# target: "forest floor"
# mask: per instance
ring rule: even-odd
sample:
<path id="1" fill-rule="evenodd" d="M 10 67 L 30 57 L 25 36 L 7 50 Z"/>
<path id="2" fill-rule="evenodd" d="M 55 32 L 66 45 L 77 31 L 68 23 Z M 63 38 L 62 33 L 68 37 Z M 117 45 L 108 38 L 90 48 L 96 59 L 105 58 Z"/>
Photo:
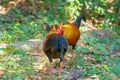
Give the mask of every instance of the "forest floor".
<path id="1" fill-rule="evenodd" d="M 9 78 L 10 76 L 7 75 L 7 76 L 3 74 L 6 74 L 7 71 L 9 73 L 18 72 L 18 74 L 20 69 L 16 70 L 13 69 L 17 69 L 17 68 L 10 68 L 11 70 L 7 69 L 7 67 L 3 67 L 5 66 L 10 66 L 12 65 L 8 64 L 10 62 L 6 62 L 4 61 L 8 61 L 4 59 L 8 58 L 8 60 L 12 60 L 10 59 L 13 58 L 21 64 L 20 66 L 25 65 L 21 63 L 22 59 L 24 59 L 23 62 L 31 66 L 28 66 L 28 68 L 33 68 L 33 72 L 28 75 L 25 75 L 27 76 L 23 78 L 26 80 L 37 80 L 35 79 L 42 80 L 63 80 L 61 79 L 68 80 L 100 80 L 98 75 L 85 75 L 83 76 L 84 71 L 84 67 L 83 64 L 87 65 L 86 66 L 92 63 L 99 67 L 101 64 L 100 62 L 96 63 L 95 57 L 94 59 L 93 56 L 95 55 L 91 54 L 81 54 L 78 49 L 77 51 L 76 49 L 75 53 L 76 55 L 80 55 L 81 56 L 78 63 L 77 63 L 73 61 L 72 63 L 71 59 L 66 57 L 67 60 L 65 61 L 62 74 L 60 76 L 59 71 L 59 60 L 55 60 L 55 62 L 53 62 L 53 66 L 54 66 L 53 70 L 53 74 L 51 75 L 50 75 L 46 73 L 46 68 L 47 70 L 49 66 L 49 62 L 47 58 L 42 49 L 42 45 L 43 39 L 33 39 L 29 40 L 20 42 L 16 42 L 8 45 L 3 43 L 3 44 L 0 45 L 0 48 L 3 49 L 1 48 L 6 48 L 10 51 L 3 50 L 0 50 L 1 60 L 0 62 L 5 62 L 3 66 L 2 68 L 1 66 L 0 69 L 0 75 L 3 75 L 5 76 L 0 79 L 4 80 Z M 24 52 L 20 52 L 18 53 L 9 47 L 9 45 L 15 46 L 15 48 L 17 48 L 21 50 L 24 50 L 25 52 L 25 54 L 23 54 Z M 106 34 L 107 31 L 102 31 L 102 33 L 99 29 L 99 31 L 96 32 L 100 33 L 100 35 L 104 36 L 108 36 L 111 32 L 108 31 L 109 34 Z M 79 40 L 77 44 L 77 45 L 82 46 L 86 45 L 80 40 Z M 112 77 L 118 80 L 120 79 L 117 76 L 110 74 L 111 76 Z M 71 56 L 71 50 L 70 48 L 66 54 L 70 56 Z M 18 55 L 17 54 L 24 55 L 27 57 L 15 57 Z M 113 56 L 117 55 L 118 58 L 119 56 L 119 50 L 118 53 L 111 56 Z M 11 62 L 13 65 L 16 64 L 15 66 L 19 64 L 13 62 L 13 63 Z M 7 53 L 5 52 L 9 52 L 13 53 L 12 55 Z M 24 71 L 26 72 L 23 71 L 24 74 L 29 73 L 29 72 Z M 83 60 L 89 61 L 85 63 L 84 62 Z M 90 36 L 91 36 L 89 32 L 88 38 Z M 9 80 L 16 79 L 14 78 L 13 78 Z M 25 66 L 23 66 L 23 70 L 24 69 Z M 28 69 L 28 71 L 32 70 L 30 69 Z M 21 76 L 16 75 L 19 77 Z M 82 65 L 82 67 L 79 66 Z M 27 70 L 26 67 L 25 70 Z M 12 72 L 12 69 L 14 70 Z M 5 57 L 7 58 L 2 58 Z M 27 59 L 30 58 L 32 59 Z M 79 64 L 81 65 L 76 65 Z M 103 66 L 105 66 L 104 64 Z M 33 59 L 35 60 L 32 60 Z M 75 67 L 76 66 L 78 67 Z"/>

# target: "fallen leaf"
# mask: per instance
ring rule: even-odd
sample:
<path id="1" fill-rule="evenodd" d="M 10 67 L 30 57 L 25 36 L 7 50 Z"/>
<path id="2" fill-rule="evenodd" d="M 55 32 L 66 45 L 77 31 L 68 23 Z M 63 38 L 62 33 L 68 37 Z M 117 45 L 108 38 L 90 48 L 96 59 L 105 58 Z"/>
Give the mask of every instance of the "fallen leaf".
<path id="1" fill-rule="evenodd" d="M 43 80 L 39 75 L 38 80 Z"/>
<path id="2" fill-rule="evenodd" d="M 5 73 L 1 68 L 0 70 L 0 75 L 6 74 Z"/>
<path id="3" fill-rule="evenodd" d="M 68 60 L 73 56 L 70 54 L 66 53 L 65 58 L 67 60 Z"/>
<path id="4" fill-rule="evenodd" d="M 16 58 L 17 61 L 20 61 L 22 59 L 20 58 Z"/>
<path id="5" fill-rule="evenodd" d="M 34 56 L 39 56 L 41 54 L 37 52 L 28 52 L 27 54 Z"/>
<path id="6" fill-rule="evenodd" d="M 116 80 L 120 80 L 120 78 L 119 78 L 115 75 L 111 75 L 112 78 Z"/>

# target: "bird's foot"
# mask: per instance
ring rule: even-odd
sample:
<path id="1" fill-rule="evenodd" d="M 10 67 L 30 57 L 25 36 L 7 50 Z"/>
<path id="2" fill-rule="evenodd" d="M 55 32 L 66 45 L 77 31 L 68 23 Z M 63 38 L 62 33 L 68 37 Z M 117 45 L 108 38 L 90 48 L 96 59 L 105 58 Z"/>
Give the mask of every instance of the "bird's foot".
<path id="1" fill-rule="evenodd" d="M 59 71 L 59 70 L 55 68 L 49 69 L 51 68 L 47 68 L 43 71 L 45 75 L 46 74 L 52 74 L 60 72 Z"/>

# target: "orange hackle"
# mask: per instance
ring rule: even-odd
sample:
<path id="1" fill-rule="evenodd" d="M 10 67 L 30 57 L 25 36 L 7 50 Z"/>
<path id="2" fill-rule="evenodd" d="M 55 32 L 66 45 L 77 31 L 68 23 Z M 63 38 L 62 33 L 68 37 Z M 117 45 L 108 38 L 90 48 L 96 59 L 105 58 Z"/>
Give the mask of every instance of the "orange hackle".
<path id="1" fill-rule="evenodd" d="M 51 31 L 50 29 L 50 34 L 52 32 L 53 33 L 57 31 L 55 23 L 52 27 Z"/>
<path id="2" fill-rule="evenodd" d="M 56 25 L 54 23 L 53 27 L 53 31 L 54 29 L 56 32 L 57 28 L 56 30 Z"/>

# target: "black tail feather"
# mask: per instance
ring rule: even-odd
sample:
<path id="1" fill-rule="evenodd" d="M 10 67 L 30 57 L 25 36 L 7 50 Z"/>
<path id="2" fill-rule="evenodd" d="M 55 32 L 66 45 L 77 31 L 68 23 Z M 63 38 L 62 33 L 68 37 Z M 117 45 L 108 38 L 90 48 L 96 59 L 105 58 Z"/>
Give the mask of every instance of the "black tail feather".
<path id="1" fill-rule="evenodd" d="M 78 26 L 78 29 L 81 24 L 81 20 L 83 19 L 86 23 L 86 18 L 85 17 L 82 13 L 79 17 L 78 16 L 74 23 Z"/>

